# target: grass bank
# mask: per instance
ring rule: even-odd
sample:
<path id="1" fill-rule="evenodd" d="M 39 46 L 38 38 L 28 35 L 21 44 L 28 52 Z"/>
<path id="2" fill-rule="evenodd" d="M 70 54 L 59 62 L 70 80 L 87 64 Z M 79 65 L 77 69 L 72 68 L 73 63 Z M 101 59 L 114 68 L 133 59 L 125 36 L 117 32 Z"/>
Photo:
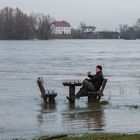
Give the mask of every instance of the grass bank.
<path id="1" fill-rule="evenodd" d="M 140 134 L 127 135 L 125 134 L 120 134 L 104 133 L 96 133 L 94 134 L 87 134 L 80 136 L 68 136 L 64 135 L 60 136 L 56 137 L 58 136 L 51 137 L 43 136 L 38 138 L 32 139 L 35 140 L 140 140 Z"/>

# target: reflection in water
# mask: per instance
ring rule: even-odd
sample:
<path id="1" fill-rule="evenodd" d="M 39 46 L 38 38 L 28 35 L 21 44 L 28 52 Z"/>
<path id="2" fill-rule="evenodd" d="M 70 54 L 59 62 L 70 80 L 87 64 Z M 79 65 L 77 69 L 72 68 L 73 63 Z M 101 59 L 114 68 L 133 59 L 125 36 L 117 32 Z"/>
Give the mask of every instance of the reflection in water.
<path id="1" fill-rule="evenodd" d="M 56 104 L 48 104 L 42 103 L 41 106 L 41 110 L 44 111 L 50 112 L 55 111 L 56 107 Z"/>
<path id="2" fill-rule="evenodd" d="M 75 103 L 69 103 L 68 106 L 68 110 L 71 110 L 76 108 L 75 105 Z"/>
<path id="3" fill-rule="evenodd" d="M 68 103 L 67 105 L 68 105 L 66 109 L 60 111 L 60 115 L 57 114 L 56 105 L 52 105 L 44 104 L 45 103 L 41 104 L 41 111 L 40 109 L 38 116 L 37 114 L 37 119 L 39 126 L 40 127 L 45 125 L 43 124 L 47 124 L 47 128 L 52 129 L 53 126 L 58 127 L 60 132 L 60 125 L 61 127 L 63 132 L 68 133 L 80 133 L 87 132 L 100 131 L 104 130 L 105 122 L 104 112 L 104 108 L 101 106 L 96 104 L 88 103 L 87 103 L 85 107 L 77 106 L 75 103 L 71 104 Z"/>
<path id="4" fill-rule="evenodd" d="M 75 104 L 69 104 L 68 107 L 70 111 L 71 112 L 65 113 L 62 114 L 63 125 L 64 129 L 67 129 L 67 131 L 80 132 L 85 131 L 89 132 L 90 131 L 99 131 L 103 130 L 103 128 L 105 125 L 105 121 L 104 112 L 103 108 L 99 105 L 90 103 L 88 103 L 86 108 L 82 109 L 78 108 L 75 107 Z"/>
<path id="5" fill-rule="evenodd" d="M 39 126 L 41 126 L 44 122 L 43 114 L 48 113 L 50 113 L 56 111 L 56 104 L 47 104 L 43 103 L 39 106 L 41 106 L 41 110 L 38 112 L 40 112 L 37 116 L 37 121 L 39 122 Z"/>

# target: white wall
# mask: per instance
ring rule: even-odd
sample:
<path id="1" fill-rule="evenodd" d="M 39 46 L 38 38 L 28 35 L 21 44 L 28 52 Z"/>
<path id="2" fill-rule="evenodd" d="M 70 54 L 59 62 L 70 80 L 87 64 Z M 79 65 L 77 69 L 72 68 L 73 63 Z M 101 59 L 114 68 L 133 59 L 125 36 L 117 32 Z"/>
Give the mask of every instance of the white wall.
<path id="1" fill-rule="evenodd" d="M 53 25 L 51 26 L 52 32 L 52 34 L 71 34 L 71 27 L 56 27 Z"/>

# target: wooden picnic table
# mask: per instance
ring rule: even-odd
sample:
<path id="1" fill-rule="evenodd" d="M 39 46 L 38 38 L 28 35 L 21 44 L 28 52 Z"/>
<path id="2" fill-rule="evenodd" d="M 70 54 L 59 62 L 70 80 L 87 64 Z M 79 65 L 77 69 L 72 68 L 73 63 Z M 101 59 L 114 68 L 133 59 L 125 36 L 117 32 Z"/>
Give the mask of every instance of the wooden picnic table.
<path id="1" fill-rule="evenodd" d="M 77 86 L 81 86 L 82 84 L 83 83 L 79 80 L 66 80 L 68 81 L 64 81 L 62 84 L 65 86 L 68 86 L 69 88 L 69 98 L 73 98 L 71 97 L 75 96 L 75 87 Z"/>

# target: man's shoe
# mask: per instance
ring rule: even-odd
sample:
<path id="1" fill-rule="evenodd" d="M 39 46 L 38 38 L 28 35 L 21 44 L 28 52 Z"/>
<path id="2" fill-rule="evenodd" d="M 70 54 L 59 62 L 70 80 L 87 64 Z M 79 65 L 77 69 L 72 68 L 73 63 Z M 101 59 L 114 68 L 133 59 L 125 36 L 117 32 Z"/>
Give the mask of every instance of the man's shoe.
<path id="1" fill-rule="evenodd" d="M 66 97 L 72 104 L 74 101 L 74 99 L 72 99 L 67 96 Z"/>

